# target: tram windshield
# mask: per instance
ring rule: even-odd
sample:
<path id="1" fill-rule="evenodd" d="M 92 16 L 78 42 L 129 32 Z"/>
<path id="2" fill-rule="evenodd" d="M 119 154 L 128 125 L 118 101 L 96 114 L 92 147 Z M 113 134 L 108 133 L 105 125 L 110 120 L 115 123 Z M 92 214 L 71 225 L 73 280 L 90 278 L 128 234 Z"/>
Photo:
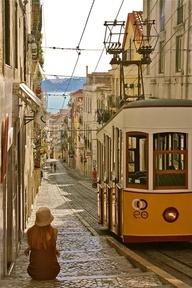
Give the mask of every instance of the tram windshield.
<path id="1" fill-rule="evenodd" d="M 147 143 L 147 134 L 141 133 L 135 132 L 137 133 L 127 133 L 127 187 L 135 187 L 139 186 L 141 188 L 146 188 L 147 186 L 148 181 L 147 180 L 148 176 L 147 169 L 148 152 Z"/>
<path id="2" fill-rule="evenodd" d="M 186 182 L 187 176 L 187 170 L 186 166 L 187 160 L 186 133 L 174 133 L 170 132 L 168 133 L 162 133 L 154 134 L 153 142 L 154 144 L 153 148 L 154 154 L 154 182 L 155 188 L 170 187 L 174 188 L 179 187 L 179 188 L 188 186 Z"/>

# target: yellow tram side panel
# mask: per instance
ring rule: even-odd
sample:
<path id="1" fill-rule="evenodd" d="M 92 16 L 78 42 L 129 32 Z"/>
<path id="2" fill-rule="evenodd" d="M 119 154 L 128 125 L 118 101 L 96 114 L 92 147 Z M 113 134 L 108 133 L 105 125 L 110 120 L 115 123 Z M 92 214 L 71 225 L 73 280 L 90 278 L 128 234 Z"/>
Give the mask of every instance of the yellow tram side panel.
<path id="1" fill-rule="evenodd" d="M 136 193 L 129 191 L 124 190 L 123 193 L 122 205 L 123 209 L 122 218 L 122 236 L 155 236 L 163 236 L 192 235 L 192 192 L 187 193 L 183 192 L 179 193 L 145 193 Z M 166 222 L 163 217 L 163 213 L 167 207 L 174 207 L 178 210 L 179 214 L 178 218 L 175 222 L 171 223 Z M 147 208 L 138 209 L 136 203 L 141 200 L 145 200 L 147 204 Z"/>

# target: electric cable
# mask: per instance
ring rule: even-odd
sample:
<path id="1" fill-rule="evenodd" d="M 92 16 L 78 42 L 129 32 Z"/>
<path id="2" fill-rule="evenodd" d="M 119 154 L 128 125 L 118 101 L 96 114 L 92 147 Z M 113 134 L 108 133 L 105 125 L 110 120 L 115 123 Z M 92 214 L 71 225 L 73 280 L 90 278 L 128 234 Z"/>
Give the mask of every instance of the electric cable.
<path id="1" fill-rule="evenodd" d="M 72 80 L 72 78 L 75 72 L 79 59 L 79 58 L 81 54 L 80 49 L 80 45 L 84 34 L 88 23 L 89 17 L 90 19 L 91 12 L 95 3 L 95 0 L 93 0 L 85 23 L 82 33 L 80 37 L 80 39 L 76 48 L 77 54 L 78 54 L 77 57 L 76 62 L 73 69 L 71 76 L 68 82 L 68 84 L 64 92 L 64 96 L 65 94 L 66 92 L 67 91 Z M 66 96 L 65 96 L 64 97 L 62 105 L 62 106 L 61 110 L 64 107 Z"/>
<path id="2" fill-rule="evenodd" d="M 62 47 L 50 46 L 46 46 L 48 47 L 43 47 L 41 48 L 46 49 L 61 50 L 67 50 L 72 51 L 70 50 L 74 51 L 77 51 L 77 46 L 76 48 L 66 47 Z M 103 49 L 89 48 L 78 48 L 78 51 L 100 51 Z"/>
<path id="3" fill-rule="evenodd" d="M 84 34 L 85 32 L 85 30 L 87 26 L 89 18 L 91 14 L 91 12 L 95 3 L 95 0 L 93 0 L 93 1 L 88 14 L 84 27 L 83 31 L 78 44 L 77 47 L 78 50 L 80 47 L 81 42 Z"/>
<path id="4" fill-rule="evenodd" d="M 63 78 L 70 78 L 71 76 L 70 75 L 56 74 L 48 74 L 44 73 L 45 76 L 51 76 L 56 78 L 60 78 L 58 77 Z M 78 80 L 85 77 L 81 76 L 73 76 L 74 81 L 75 80 Z"/>

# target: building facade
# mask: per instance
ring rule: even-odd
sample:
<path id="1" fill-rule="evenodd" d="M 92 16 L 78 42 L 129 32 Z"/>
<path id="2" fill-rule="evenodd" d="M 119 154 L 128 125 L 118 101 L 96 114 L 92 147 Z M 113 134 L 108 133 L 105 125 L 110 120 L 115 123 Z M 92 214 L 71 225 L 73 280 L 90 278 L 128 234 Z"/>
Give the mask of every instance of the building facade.
<path id="1" fill-rule="evenodd" d="M 69 163 L 72 168 L 76 169 L 80 173 L 82 173 L 83 169 L 83 140 L 83 128 L 82 124 L 83 118 L 82 112 L 83 108 L 83 91 L 84 90 L 80 89 L 70 94 L 71 114 L 71 120 L 69 130 L 69 140 L 70 138 L 69 145 Z"/>
<path id="2" fill-rule="evenodd" d="M 112 114 L 108 103 L 109 96 L 111 95 L 112 79 L 110 72 L 95 72 L 88 74 L 87 72 L 86 82 L 83 88 L 83 129 L 84 149 L 83 153 L 84 165 L 84 175 L 90 177 L 94 167 L 97 169 L 97 142 L 96 137 L 97 129 L 102 125 L 108 121 Z"/>
<path id="3" fill-rule="evenodd" d="M 188 0 L 167 1 L 163 0 L 159 1 L 151 0 L 144 0 L 144 19 L 155 19 L 155 24 L 158 36 L 158 41 L 155 50 L 151 55 L 152 63 L 144 68 L 144 78 L 146 94 L 147 98 L 151 97 L 160 98 L 175 98 L 188 99 L 192 97 L 190 91 L 192 87 L 192 53 L 191 49 L 192 45 L 192 2 Z"/>
<path id="4" fill-rule="evenodd" d="M 41 79 L 39 72 L 39 57 L 37 50 L 32 48 L 37 47 L 39 41 L 37 34 L 33 33 L 34 16 L 32 12 L 35 4 L 37 11 L 36 16 L 39 24 L 38 33 L 40 32 L 41 18 L 40 1 L 2 0 L 0 2 L 0 94 L 0 167 L 0 278 L 9 273 L 13 267 L 19 248 L 20 242 L 25 228 L 26 222 L 31 212 L 33 201 L 38 189 L 40 179 L 39 174 L 40 166 L 36 167 L 34 161 L 34 129 L 40 129 L 38 123 L 35 124 L 35 117 L 38 111 L 42 110 L 41 101 L 41 95 L 36 95 L 34 92 L 39 85 Z"/>

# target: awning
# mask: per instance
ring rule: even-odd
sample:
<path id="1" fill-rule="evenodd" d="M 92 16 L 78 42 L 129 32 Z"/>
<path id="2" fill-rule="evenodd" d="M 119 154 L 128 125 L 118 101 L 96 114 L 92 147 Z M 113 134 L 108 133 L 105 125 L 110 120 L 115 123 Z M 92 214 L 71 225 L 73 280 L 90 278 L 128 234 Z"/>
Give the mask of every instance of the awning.
<path id="1" fill-rule="evenodd" d="M 23 93 L 24 92 L 28 98 L 27 101 L 28 99 L 30 100 L 36 105 L 40 107 L 42 106 L 42 102 L 41 101 L 36 95 L 26 84 L 23 83 L 19 84 L 19 86 Z"/>

